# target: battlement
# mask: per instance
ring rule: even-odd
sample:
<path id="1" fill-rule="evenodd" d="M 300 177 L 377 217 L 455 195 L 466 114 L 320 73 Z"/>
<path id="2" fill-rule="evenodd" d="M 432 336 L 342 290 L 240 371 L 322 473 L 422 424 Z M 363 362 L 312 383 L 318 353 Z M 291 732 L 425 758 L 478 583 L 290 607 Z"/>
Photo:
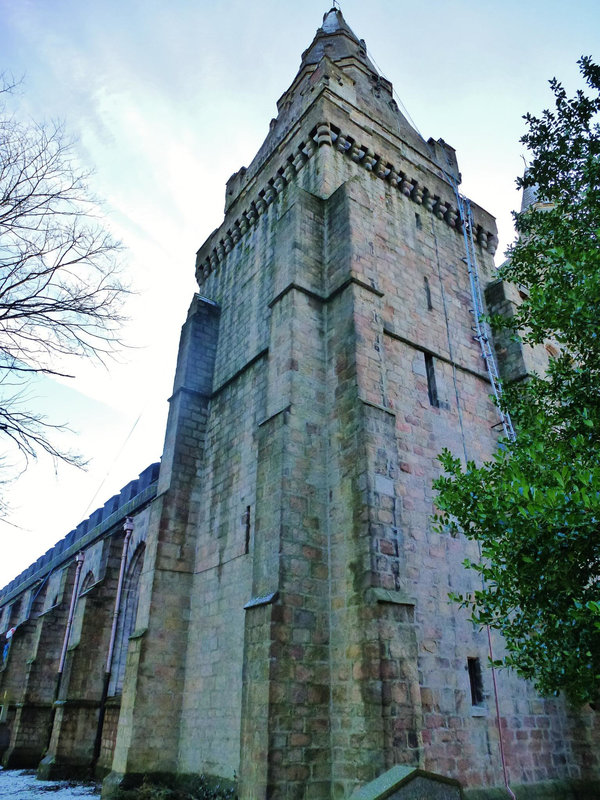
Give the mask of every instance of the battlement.
<path id="1" fill-rule="evenodd" d="M 72 558 L 76 552 L 88 546 L 125 519 L 138 511 L 154 497 L 156 493 L 160 463 L 155 462 L 142 471 L 137 479 L 132 480 L 121 489 L 120 493 L 110 498 L 103 506 L 98 508 L 85 520 L 41 556 L 25 570 L 0 590 L 0 606 L 5 604 Z"/>

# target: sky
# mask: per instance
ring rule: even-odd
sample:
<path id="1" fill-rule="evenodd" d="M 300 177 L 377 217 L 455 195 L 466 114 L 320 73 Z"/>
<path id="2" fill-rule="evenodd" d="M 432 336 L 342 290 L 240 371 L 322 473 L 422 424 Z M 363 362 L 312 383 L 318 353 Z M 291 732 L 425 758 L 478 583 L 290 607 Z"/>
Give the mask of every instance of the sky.
<path id="1" fill-rule="evenodd" d="M 41 458 L 3 489 L 13 510 L 0 525 L 0 588 L 161 455 L 180 329 L 195 290 L 194 253 L 222 220 L 226 179 L 244 165 L 249 164 L 267 134 L 279 98 L 295 77 L 302 55 L 331 5 L 325 0 L 168 0 L 93 0 L 0 0 L 0 70 L 23 80 L 11 104 L 18 116 L 38 122 L 60 120 L 74 140 L 76 156 L 82 167 L 95 169 L 90 188 L 102 199 L 106 225 L 125 244 L 124 269 L 135 292 L 127 300 L 128 323 L 123 334 L 129 346 L 105 366 L 85 362 L 71 363 L 72 381 L 36 380 L 30 391 L 31 405 L 72 430 L 59 436 L 59 444 L 77 450 L 90 461 L 85 472 Z M 442 138 L 455 148 L 463 178 L 462 191 L 497 217 L 500 239 L 497 264 L 512 238 L 512 213 L 521 203 L 514 181 L 523 170 L 523 113 L 539 113 L 552 102 L 547 80 L 556 75 L 571 93 L 581 86 L 576 60 L 585 53 L 600 59 L 600 4 L 595 0 L 498 0 L 410 3 L 399 0 L 342 0 L 340 6 L 349 25 L 365 41 L 372 60 L 393 84 L 400 103 L 424 137 Z"/>

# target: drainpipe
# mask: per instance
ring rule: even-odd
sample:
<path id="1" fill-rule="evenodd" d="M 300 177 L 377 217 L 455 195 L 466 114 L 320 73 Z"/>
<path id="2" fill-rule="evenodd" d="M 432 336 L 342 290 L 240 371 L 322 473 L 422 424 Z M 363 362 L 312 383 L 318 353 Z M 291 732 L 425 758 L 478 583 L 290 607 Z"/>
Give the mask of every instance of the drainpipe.
<path id="1" fill-rule="evenodd" d="M 53 699 L 51 715 L 49 726 L 47 747 L 49 747 L 56 713 L 56 703 L 59 696 L 67 650 L 70 637 L 78 594 L 81 571 L 84 561 L 84 554 L 81 550 L 75 557 L 76 567 L 76 571 L 73 586 L 69 611 L 58 668 Z"/>
<path id="2" fill-rule="evenodd" d="M 127 517 L 124 523 L 123 528 L 125 535 L 123 543 L 118 581 L 106 664 L 95 739 L 93 753 L 92 766 L 96 764 L 100 755 L 102 738 L 102 733 L 106 710 L 106 703 L 110 682 L 118 621 L 121 604 L 122 594 L 129 544 L 133 529 L 133 518 Z"/>

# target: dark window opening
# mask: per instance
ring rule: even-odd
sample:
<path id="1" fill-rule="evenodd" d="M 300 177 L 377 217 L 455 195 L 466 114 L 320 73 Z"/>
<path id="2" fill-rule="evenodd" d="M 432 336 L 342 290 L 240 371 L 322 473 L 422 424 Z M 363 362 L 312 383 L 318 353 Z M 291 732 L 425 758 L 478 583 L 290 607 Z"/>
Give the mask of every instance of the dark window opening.
<path id="1" fill-rule="evenodd" d="M 467 658 L 467 664 L 469 677 L 471 696 L 471 701 L 473 706 L 482 706 L 484 703 L 484 698 L 482 674 L 480 659 L 478 658 Z"/>
<path id="2" fill-rule="evenodd" d="M 434 407 L 439 408 L 440 404 L 436 382 L 434 363 L 433 358 L 431 354 L 425 353 L 424 355 L 429 398 L 430 404 Z"/>
<path id="3" fill-rule="evenodd" d="M 415 213 L 415 219 L 416 227 L 418 230 L 422 229 L 422 223 L 420 215 L 417 213 Z"/>
<path id="4" fill-rule="evenodd" d="M 433 307 L 429 282 L 427 277 L 424 277 L 424 286 L 427 305 L 427 310 L 433 310 Z"/>
<path id="5" fill-rule="evenodd" d="M 246 510 L 244 517 L 245 521 L 245 554 L 248 554 L 250 549 L 251 525 L 251 507 L 247 505 Z"/>

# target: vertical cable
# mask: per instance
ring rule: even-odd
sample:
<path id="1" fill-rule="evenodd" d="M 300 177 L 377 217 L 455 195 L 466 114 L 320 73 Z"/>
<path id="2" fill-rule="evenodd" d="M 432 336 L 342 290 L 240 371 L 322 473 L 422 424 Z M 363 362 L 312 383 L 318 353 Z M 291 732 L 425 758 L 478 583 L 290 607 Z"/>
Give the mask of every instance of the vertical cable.
<path id="1" fill-rule="evenodd" d="M 439 281 L 446 328 L 449 357 L 452 365 L 454 387 L 458 413 L 462 444 L 465 461 L 465 468 L 468 461 L 468 456 L 461 405 L 457 380 L 456 369 L 451 340 L 449 318 L 442 277 L 438 243 L 433 216 L 431 214 L 431 224 L 435 247 L 438 277 Z M 486 625 L 488 645 L 488 650 L 490 661 L 496 713 L 496 723 L 498 728 L 500 756 L 505 787 L 512 800 L 517 800 L 509 785 L 500 716 L 499 699 L 492 641 L 490 625 Z M 481 564 L 482 558 L 481 543 L 477 541 L 479 560 Z M 483 576 L 481 576 L 482 587 L 485 592 L 486 586 Z"/>

